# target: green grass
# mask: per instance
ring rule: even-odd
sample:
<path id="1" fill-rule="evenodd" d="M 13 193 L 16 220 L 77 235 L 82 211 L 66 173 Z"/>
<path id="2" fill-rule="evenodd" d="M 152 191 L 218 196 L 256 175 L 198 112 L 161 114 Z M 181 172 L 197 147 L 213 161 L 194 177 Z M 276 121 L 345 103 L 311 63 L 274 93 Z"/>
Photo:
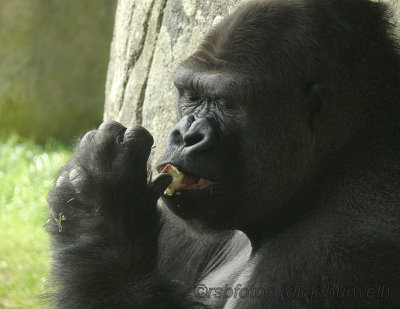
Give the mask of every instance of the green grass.
<path id="1" fill-rule="evenodd" d="M 55 141 L 49 141 L 45 146 L 39 146 L 30 141 L 23 140 L 15 136 L 11 136 L 6 141 L 0 142 L 0 308 L 27 308 L 31 309 L 44 307 L 35 296 L 43 292 L 44 280 L 49 268 L 49 239 L 43 228 L 47 218 L 47 211 L 46 196 L 53 183 L 57 171 L 69 157 L 71 151 Z"/>

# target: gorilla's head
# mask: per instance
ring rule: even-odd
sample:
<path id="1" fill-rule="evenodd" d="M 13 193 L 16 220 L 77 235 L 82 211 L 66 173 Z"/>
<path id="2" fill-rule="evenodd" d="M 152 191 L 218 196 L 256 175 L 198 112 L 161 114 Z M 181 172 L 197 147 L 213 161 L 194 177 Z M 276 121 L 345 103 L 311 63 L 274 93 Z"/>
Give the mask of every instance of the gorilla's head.
<path id="1" fill-rule="evenodd" d="M 168 137 L 166 151 L 158 163 L 159 170 L 169 162 L 196 181 L 201 177 L 214 183 L 209 185 L 182 191 L 177 195 L 162 197 L 173 212 L 186 219 L 194 219 L 215 228 L 236 228 L 245 230 L 251 223 L 288 204 L 295 197 L 303 194 L 334 160 L 339 160 L 341 151 L 367 132 L 383 103 L 388 101 L 387 89 L 398 88 L 398 73 L 392 64 L 398 61 L 391 42 L 387 37 L 388 26 L 380 17 L 381 5 L 364 0 L 335 0 L 329 1 L 306 0 L 302 1 L 258 1 L 240 8 L 211 31 L 197 51 L 179 66 L 174 81 L 179 94 L 178 109 L 181 119 Z"/>

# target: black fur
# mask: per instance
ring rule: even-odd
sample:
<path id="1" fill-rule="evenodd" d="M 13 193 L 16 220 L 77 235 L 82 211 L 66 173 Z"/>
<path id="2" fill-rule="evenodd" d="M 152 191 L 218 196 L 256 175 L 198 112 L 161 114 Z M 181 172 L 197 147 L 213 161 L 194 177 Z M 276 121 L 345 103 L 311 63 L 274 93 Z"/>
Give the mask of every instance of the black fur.
<path id="1" fill-rule="evenodd" d="M 169 197 L 162 194 L 172 178 L 166 174 L 150 180 L 147 163 L 153 141 L 146 129 L 131 126 L 127 129 L 115 122 L 104 123 L 99 129 L 87 133 L 77 146 L 74 156 L 61 171 L 48 199 L 52 214 L 48 227 L 53 246 L 52 289 L 48 296 L 58 308 L 398 308 L 400 304 L 400 59 L 387 8 L 382 4 L 365 0 L 272 0 L 247 3 L 226 18 L 208 35 L 197 51 L 178 68 L 175 81 L 179 94 L 178 109 L 181 119 L 168 137 L 166 151 L 159 162 L 158 169 L 170 162 L 186 173 L 197 174 L 216 183 L 209 189 L 185 192 L 178 196 Z M 155 207 L 160 195 L 164 202 Z"/>

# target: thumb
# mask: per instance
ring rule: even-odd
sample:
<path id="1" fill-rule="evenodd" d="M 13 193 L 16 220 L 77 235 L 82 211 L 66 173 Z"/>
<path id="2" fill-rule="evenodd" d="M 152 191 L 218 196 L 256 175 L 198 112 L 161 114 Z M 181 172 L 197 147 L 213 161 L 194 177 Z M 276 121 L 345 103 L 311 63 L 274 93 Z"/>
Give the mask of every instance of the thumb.
<path id="1" fill-rule="evenodd" d="M 170 175 L 166 173 L 162 173 L 155 177 L 150 184 L 149 188 L 151 196 L 156 198 L 157 199 L 161 196 L 170 183 L 171 183 L 172 179 L 171 175 Z"/>

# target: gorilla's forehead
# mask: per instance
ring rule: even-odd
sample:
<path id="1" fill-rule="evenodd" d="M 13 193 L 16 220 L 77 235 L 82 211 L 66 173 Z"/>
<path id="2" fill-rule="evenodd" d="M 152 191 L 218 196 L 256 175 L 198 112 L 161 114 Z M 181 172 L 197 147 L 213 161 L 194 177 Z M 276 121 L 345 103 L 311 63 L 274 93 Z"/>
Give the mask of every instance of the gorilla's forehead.
<path id="1" fill-rule="evenodd" d="M 300 37 L 304 38 L 304 33 L 308 33 L 309 38 L 312 31 L 306 27 L 307 14 L 304 7 L 309 1 L 289 1 L 255 1 L 241 7 L 215 27 L 207 36 L 200 49 L 205 50 L 216 58 L 221 59 L 240 66 L 244 64 L 249 65 L 263 61 L 276 50 L 281 51 L 285 46 L 289 50 L 296 46 Z M 276 57 L 269 57 L 272 58 L 276 60 Z"/>
<path id="2" fill-rule="evenodd" d="M 223 69 L 205 69 L 198 66 L 190 65 L 186 62 L 181 65 L 177 70 L 174 77 L 174 84 L 179 89 L 192 89 L 200 93 L 210 97 L 219 97 L 237 99 L 242 99 L 246 98 L 248 90 L 244 89 L 251 89 L 252 86 L 251 79 L 238 72 L 230 72 Z"/>
<path id="3" fill-rule="evenodd" d="M 279 5 L 274 1 L 256 1 L 242 7 L 226 18 L 211 31 L 195 53 L 185 61 L 177 72 L 175 82 L 178 86 L 184 81 L 190 81 L 192 87 L 200 90 L 207 89 L 212 95 L 229 94 L 246 89 L 248 93 L 244 96 L 264 90 L 266 85 L 272 85 L 288 68 L 300 74 L 300 70 L 295 69 L 294 59 L 302 58 L 304 63 L 306 57 L 302 57 L 304 42 L 299 42 L 299 38 L 306 37 L 309 42 L 312 35 L 306 36 L 302 34 L 309 31 L 301 22 L 304 11 L 299 1 L 290 1 L 284 2 L 280 1 Z M 196 70 L 199 74 L 193 74 Z"/>

